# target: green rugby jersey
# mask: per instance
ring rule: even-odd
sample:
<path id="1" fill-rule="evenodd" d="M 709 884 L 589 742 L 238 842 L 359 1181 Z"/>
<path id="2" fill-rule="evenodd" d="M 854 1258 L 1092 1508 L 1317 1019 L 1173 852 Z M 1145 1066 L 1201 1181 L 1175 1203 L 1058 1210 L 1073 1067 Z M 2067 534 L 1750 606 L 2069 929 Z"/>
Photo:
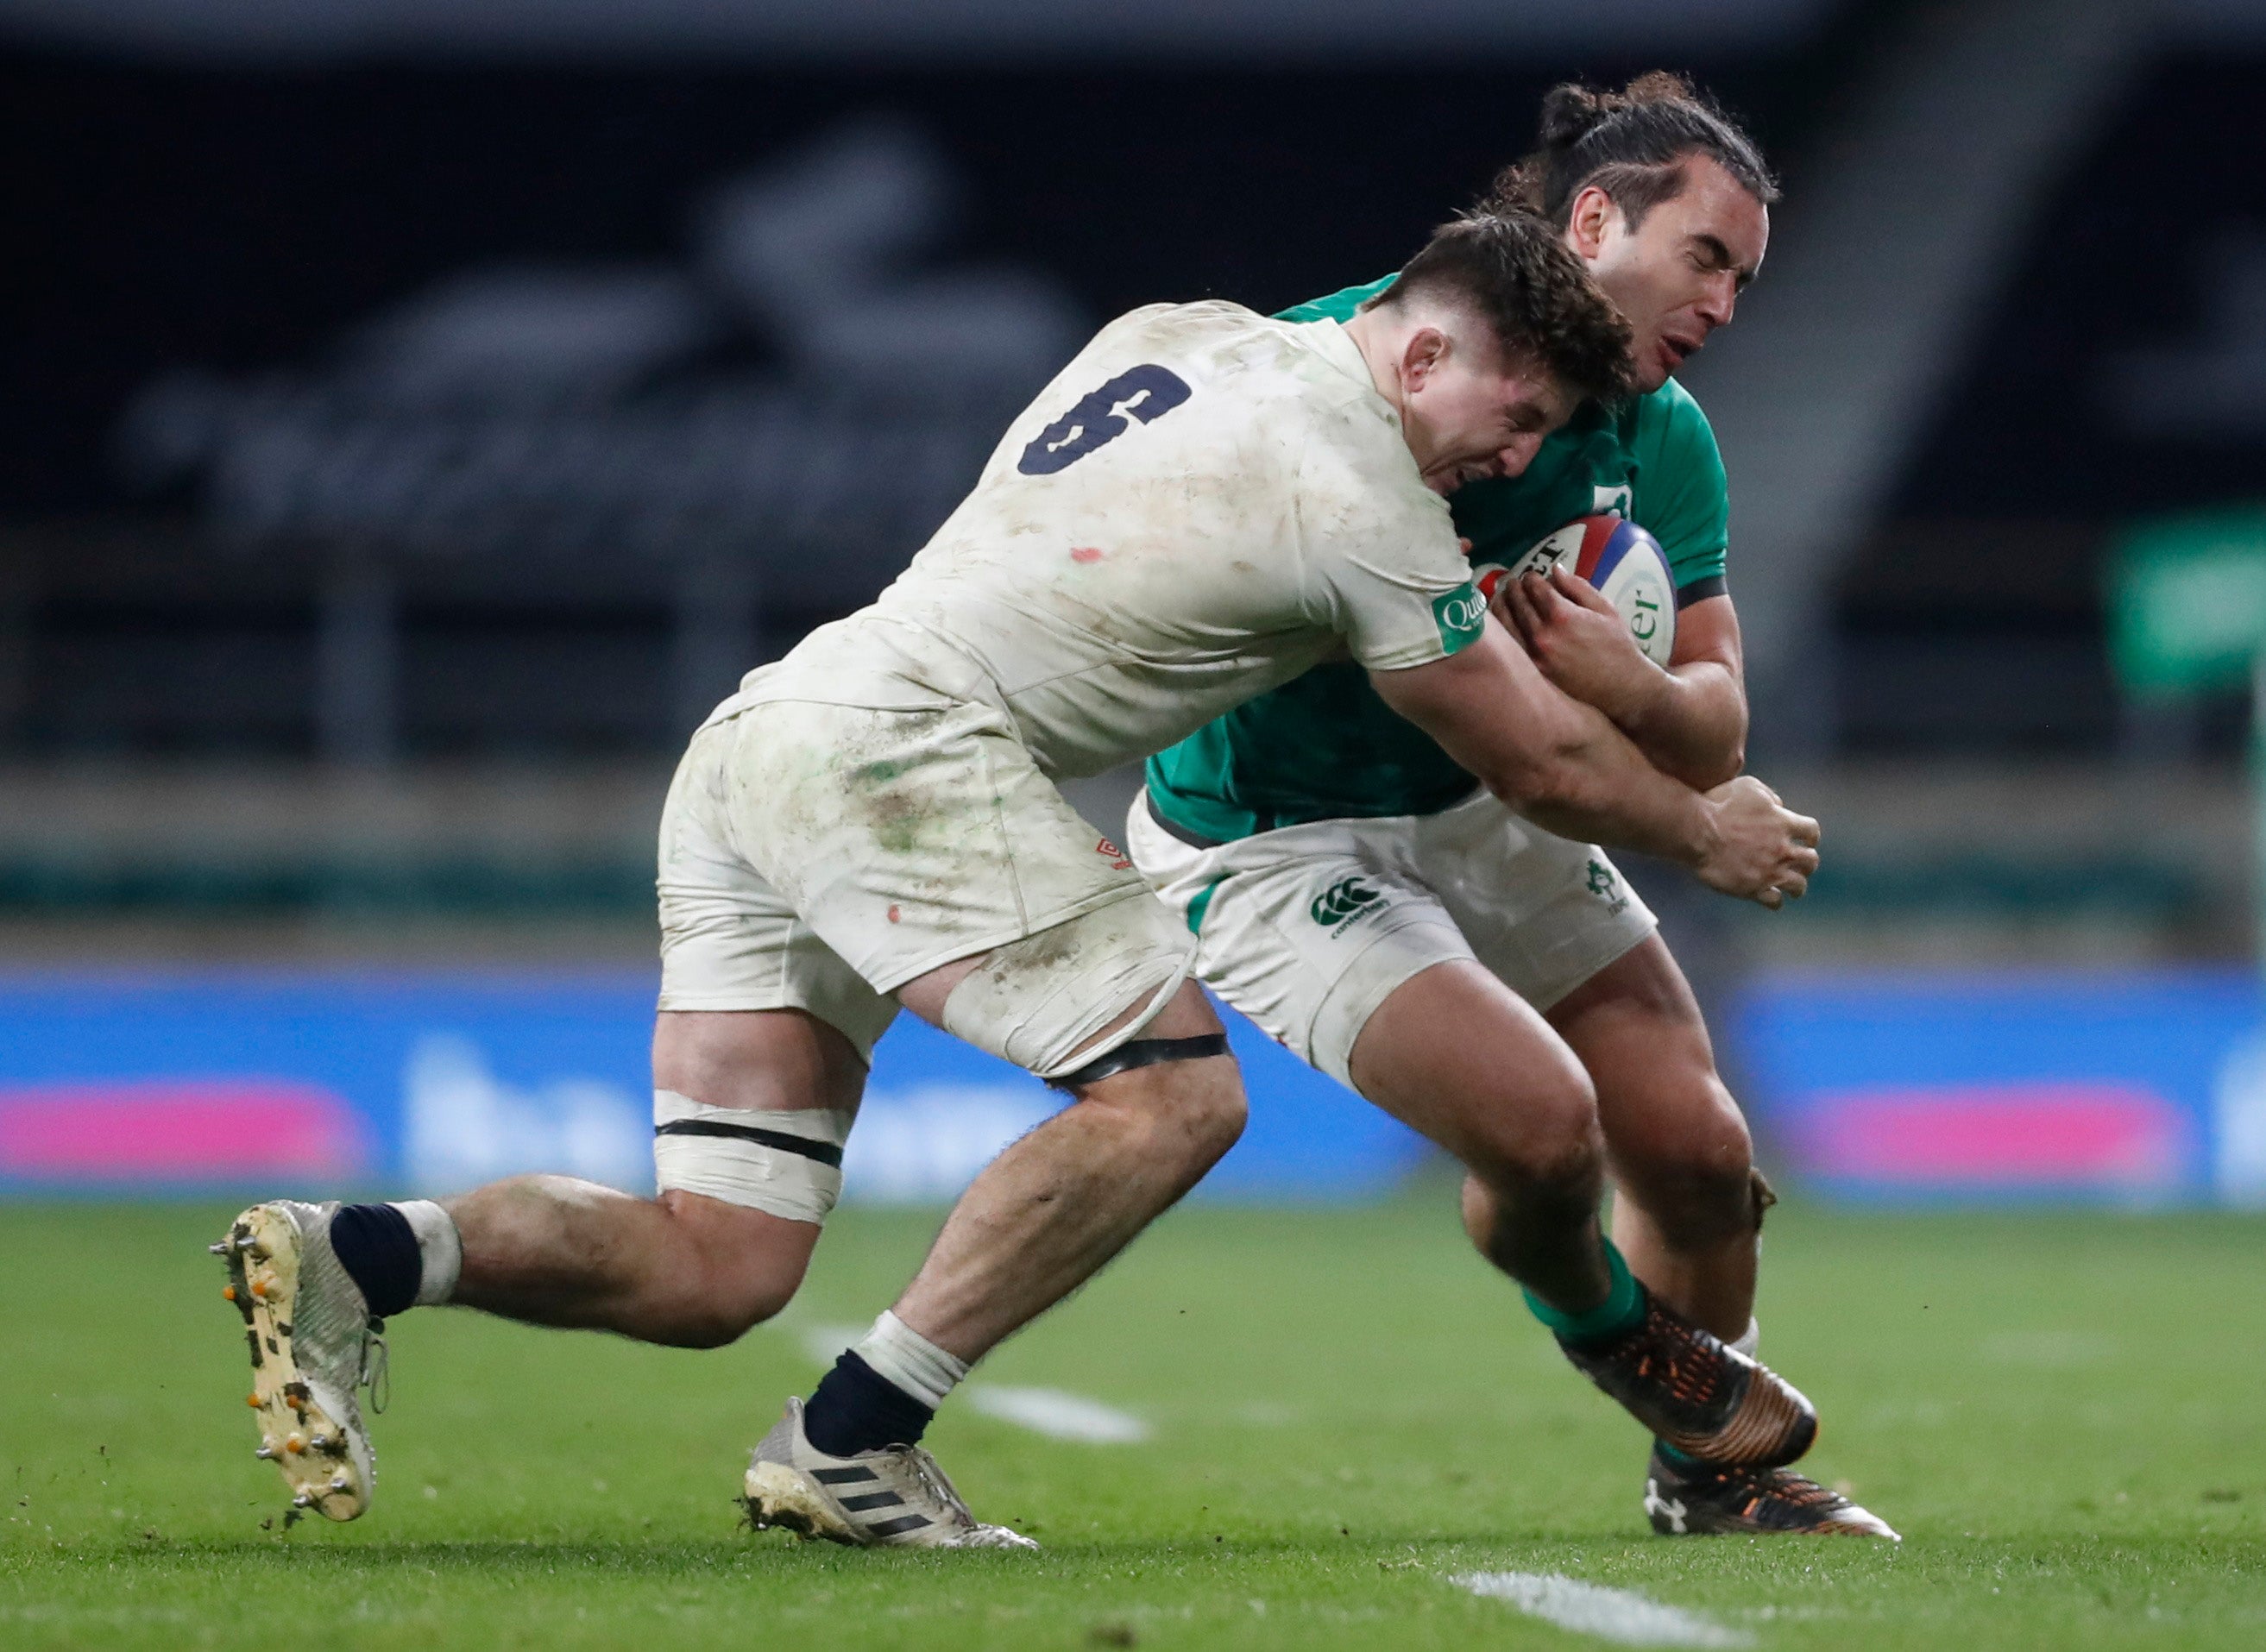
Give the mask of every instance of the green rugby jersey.
<path id="1" fill-rule="evenodd" d="M 1425 734 L 1386 706 L 1357 664 L 1327 664 L 1241 705 L 1148 761 L 1146 784 L 1159 811 L 1175 825 L 1204 838 L 1230 841 L 1276 827 L 1312 820 L 1436 812 L 1470 795 L 1475 781 Z M 1546 441 L 1520 477 L 1472 482 L 1451 496 L 1453 520 L 1478 561 L 1508 562 L 1572 518 L 1617 510 L 1657 537 L 1678 579 L 1679 607 L 1723 593 L 1728 514 L 1725 473 L 1712 431 L 1698 404 L 1671 378 L 1659 389 L 1612 411 L 1590 404 Z M 1285 310 L 1286 320 L 1347 319 L 1394 279 L 1391 276 Z"/>

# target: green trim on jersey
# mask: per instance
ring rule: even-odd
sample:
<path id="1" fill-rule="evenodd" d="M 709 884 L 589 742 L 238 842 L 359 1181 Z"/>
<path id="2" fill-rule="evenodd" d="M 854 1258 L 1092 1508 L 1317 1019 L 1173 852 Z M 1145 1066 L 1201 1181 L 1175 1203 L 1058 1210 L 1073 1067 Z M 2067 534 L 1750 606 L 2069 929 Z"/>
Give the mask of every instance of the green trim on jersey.
<path id="1" fill-rule="evenodd" d="M 1318 666 L 1289 684 L 1247 702 L 1149 761 L 1146 785 L 1160 812 L 1187 831 L 1223 841 L 1306 820 L 1434 813 L 1469 796 L 1476 782 L 1428 737 L 1385 705 L 1357 664 Z M 1476 562 L 1508 562 L 1568 520 L 1584 514 L 1617 510 L 1655 535 L 1669 559 L 1683 604 L 1722 593 L 1728 537 L 1727 479 L 1712 430 L 1698 404 L 1672 378 L 1656 391 L 1610 410 L 1590 403 L 1546 442 L 1521 477 L 1471 483 L 1451 497 L 1451 513 Z M 1282 311 L 1290 321 L 1346 320 L 1397 279 L 1392 275 Z"/>

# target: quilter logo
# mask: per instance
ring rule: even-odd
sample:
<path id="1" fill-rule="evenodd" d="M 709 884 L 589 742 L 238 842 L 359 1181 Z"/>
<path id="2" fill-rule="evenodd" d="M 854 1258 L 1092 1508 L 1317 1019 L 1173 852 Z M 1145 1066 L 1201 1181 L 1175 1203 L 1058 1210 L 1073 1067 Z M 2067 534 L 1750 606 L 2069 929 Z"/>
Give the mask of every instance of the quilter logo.
<path id="1" fill-rule="evenodd" d="M 1483 630 L 1488 603 L 1473 586 L 1468 583 L 1435 599 L 1432 607 L 1443 647 L 1451 654 L 1478 637 Z"/>

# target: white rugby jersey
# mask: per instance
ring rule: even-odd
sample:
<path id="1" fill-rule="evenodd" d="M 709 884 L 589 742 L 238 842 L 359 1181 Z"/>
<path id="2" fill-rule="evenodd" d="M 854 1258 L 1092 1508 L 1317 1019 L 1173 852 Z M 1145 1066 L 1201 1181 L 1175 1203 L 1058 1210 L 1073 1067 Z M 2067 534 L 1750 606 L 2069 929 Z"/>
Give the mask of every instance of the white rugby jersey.
<path id="1" fill-rule="evenodd" d="M 1242 702 L 1336 656 L 1383 670 L 1414 666 L 1450 654 L 1479 635 L 1483 617 L 1444 500 L 1425 487 L 1391 408 L 1338 322 L 1283 323 L 1224 302 L 1144 307 L 1107 326 L 1011 426 L 973 491 L 896 580 L 866 610 L 810 633 L 785 659 L 750 673 L 717 717 L 781 698 L 903 709 L 980 699 L 1005 709 L 1043 771 L 1064 775 L 1092 775 L 1159 751 Z"/>

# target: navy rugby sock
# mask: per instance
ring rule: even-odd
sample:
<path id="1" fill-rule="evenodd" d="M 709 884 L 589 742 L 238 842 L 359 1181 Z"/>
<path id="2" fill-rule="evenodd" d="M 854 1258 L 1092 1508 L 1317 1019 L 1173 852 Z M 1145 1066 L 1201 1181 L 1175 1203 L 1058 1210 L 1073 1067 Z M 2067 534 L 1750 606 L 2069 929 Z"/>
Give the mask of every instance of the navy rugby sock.
<path id="1" fill-rule="evenodd" d="M 390 1204 L 346 1204 L 335 1213 L 329 1231 L 332 1245 L 343 1268 L 361 1290 L 373 1318 L 387 1318 L 407 1309 L 418 1299 L 423 1262 L 416 1234 L 402 1211 Z"/>
<path id="2" fill-rule="evenodd" d="M 917 1444 L 934 1414 L 932 1409 L 883 1378 L 853 1350 L 844 1352 L 815 1388 L 805 1407 L 804 1429 L 810 1444 L 830 1455 L 845 1457 L 892 1445 Z"/>

